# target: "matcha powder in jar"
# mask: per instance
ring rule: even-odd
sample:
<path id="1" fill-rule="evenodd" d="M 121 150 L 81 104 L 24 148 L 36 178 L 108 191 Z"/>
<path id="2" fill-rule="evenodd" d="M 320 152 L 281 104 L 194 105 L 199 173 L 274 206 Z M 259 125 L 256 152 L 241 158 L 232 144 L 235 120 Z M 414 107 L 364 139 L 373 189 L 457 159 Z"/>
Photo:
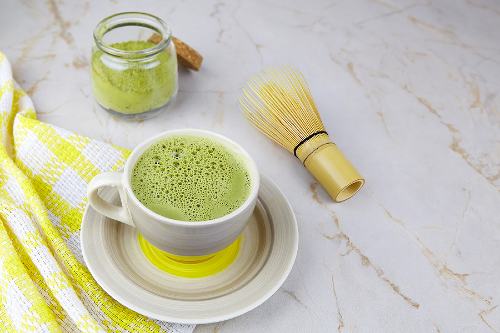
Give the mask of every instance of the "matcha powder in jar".
<path id="1" fill-rule="evenodd" d="M 161 19 L 150 14 L 134 12 L 116 14 L 106 18 L 99 23 L 94 31 L 94 45 L 92 50 L 91 71 L 93 93 L 97 102 L 105 109 L 113 113 L 136 119 L 146 119 L 156 114 L 167 106 L 177 93 L 178 85 L 176 53 L 170 30 Z M 162 37 L 154 42 L 147 39 L 154 33 Z"/>

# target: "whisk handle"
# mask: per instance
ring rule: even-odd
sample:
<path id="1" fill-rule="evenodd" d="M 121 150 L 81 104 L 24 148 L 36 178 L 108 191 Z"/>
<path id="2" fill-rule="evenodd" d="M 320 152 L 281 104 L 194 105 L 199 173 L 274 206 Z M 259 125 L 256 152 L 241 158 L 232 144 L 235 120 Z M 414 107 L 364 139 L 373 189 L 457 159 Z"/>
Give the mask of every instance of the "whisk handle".
<path id="1" fill-rule="evenodd" d="M 325 189 L 335 202 L 340 202 L 348 199 L 358 192 L 363 185 L 365 180 L 363 178 L 335 144 L 330 142 L 320 146 L 312 152 L 307 157 L 303 162 L 306 168 L 318 181 Z"/>

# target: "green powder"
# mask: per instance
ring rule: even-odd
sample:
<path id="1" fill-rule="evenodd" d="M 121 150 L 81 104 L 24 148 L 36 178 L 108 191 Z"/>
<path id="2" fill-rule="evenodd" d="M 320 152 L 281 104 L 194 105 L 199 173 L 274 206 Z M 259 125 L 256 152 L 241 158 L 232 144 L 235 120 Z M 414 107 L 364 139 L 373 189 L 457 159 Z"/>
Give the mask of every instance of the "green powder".
<path id="1" fill-rule="evenodd" d="M 197 221 L 210 220 L 226 215 L 239 207 L 247 198 L 250 192 L 250 181 L 248 172 L 240 158 L 215 141 L 195 136 L 179 136 L 164 139 L 152 145 L 139 159 L 133 169 L 131 180 L 131 186 L 134 193 L 137 197 L 146 207 L 159 214 L 173 219 L 185 221 Z"/>
<path id="2" fill-rule="evenodd" d="M 100 50 L 96 50 L 92 56 L 92 82 L 94 95 L 101 106 L 107 109 L 126 114 L 136 114 L 160 108 L 168 102 L 176 92 L 177 82 L 177 60 L 165 50 L 147 58 L 119 58 L 107 54 Z M 133 51 L 151 48 L 157 44 L 146 41 L 128 41 L 111 44 L 113 48 L 126 51 Z"/>

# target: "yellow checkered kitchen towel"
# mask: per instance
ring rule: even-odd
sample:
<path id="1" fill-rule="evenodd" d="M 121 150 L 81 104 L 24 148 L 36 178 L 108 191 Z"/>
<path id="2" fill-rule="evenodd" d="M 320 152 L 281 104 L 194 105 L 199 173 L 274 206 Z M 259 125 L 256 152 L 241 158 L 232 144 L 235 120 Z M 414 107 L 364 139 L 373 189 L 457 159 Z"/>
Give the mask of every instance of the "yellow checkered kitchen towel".
<path id="1" fill-rule="evenodd" d="M 150 319 L 132 311 L 112 299 L 95 281 L 84 264 L 79 241 L 80 228 L 83 211 L 86 205 L 86 185 L 96 174 L 121 168 L 128 154 L 127 150 L 84 137 L 36 120 L 36 115 L 31 100 L 14 81 L 10 65 L 4 54 L 0 53 L 0 312 L 0 332 L 192 332 L 194 326 L 179 325 Z"/>

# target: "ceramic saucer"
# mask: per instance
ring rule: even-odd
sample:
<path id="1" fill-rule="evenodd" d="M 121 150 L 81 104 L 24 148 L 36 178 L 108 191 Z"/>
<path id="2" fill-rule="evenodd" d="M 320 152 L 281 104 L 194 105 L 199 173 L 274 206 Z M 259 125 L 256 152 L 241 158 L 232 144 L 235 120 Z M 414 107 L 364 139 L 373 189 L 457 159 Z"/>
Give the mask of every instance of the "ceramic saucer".
<path id="1" fill-rule="evenodd" d="M 137 312 L 152 318 L 178 323 L 191 324 L 211 323 L 226 320 L 250 311 L 261 304 L 276 292 L 291 271 L 296 256 L 298 245 L 298 231 L 295 217 L 288 201 L 275 185 L 269 180 L 262 177 L 256 208 L 247 226 L 240 237 L 239 252 L 231 265 L 217 274 L 200 278 L 189 278 L 173 275 L 159 269 L 148 260 L 141 250 L 136 229 L 107 218 L 97 213 L 92 207 L 88 206 L 84 214 L 81 230 L 81 240 L 83 256 L 91 273 L 104 290 L 119 302 Z M 116 200 L 116 192 L 111 189 L 102 190 L 103 199 Z"/>

